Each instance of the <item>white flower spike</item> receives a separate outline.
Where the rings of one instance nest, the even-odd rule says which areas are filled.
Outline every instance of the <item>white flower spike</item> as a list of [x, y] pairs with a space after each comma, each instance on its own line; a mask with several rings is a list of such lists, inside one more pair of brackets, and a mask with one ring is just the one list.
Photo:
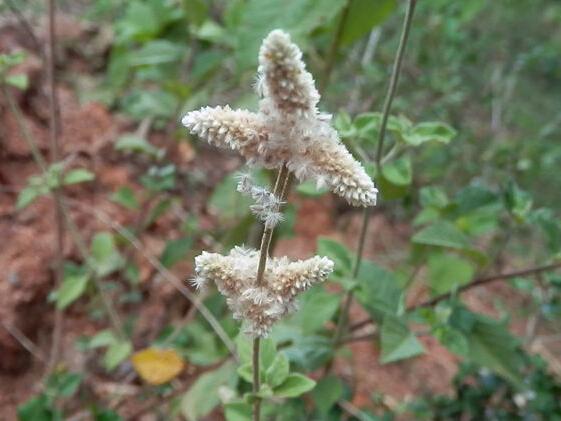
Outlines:
[[300, 49], [292, 42], [288, 34], [280, 30], [274, 30], [264, 40], [259, 53], [259, 62], [257, 90], [262, 97], [258, 114], [243, 110], [232, 110], [229, 106], [212, 108], [208, 107], [188, 113], [181, 122], [194, 134], [217, 146], [230, 148], [237, 151], [249, 162], [269, 169], [280, 168], [284, 163], [299, 180], [314, 180], [320, 185], [325, 185], [334, 193], [344, 198], [351, 204], [357, 206], [375, 206], [378, 191], [360, 163], [349, 153], [330, 124], [330, 116], [318, 112], [317, 107], [320, 96], [315, 87], [312, 75], [306, 70]]

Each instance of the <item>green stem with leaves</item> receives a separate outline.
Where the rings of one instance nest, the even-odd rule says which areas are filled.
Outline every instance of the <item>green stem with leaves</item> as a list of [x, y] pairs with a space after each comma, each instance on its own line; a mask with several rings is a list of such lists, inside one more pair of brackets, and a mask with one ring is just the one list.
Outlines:
[[[399, 44], [393, 66], [390, 82], [384, 103], [381, 123], [377, 146], [376, 161], [377, 174], [381, 175], [383, 145], [392, 103], [396, 92], [404, 54], [410, 31], [414, 11], [416, 4], [416, 0], [409, 0]], [[333, 340], [334, 344], [338, 345], [345, 332], [353, 297], [353, 290], [351, 289], [346, 293], [342, 310], [339, 317]], [[363, 216], [356, 257], [352, 273], [353, 278], [356, 279], [359, 272], [363, 254], [366, 236], [368, 229], [370, 212], [369, 208], [365, 208]]]

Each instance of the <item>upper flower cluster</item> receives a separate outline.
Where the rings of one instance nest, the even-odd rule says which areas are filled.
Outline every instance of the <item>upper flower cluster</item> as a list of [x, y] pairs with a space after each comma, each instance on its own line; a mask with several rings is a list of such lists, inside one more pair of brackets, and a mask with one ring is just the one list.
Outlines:
[[333, 270], [333, 263], [329, 258], [316, 256], [309, 259], [290, 262], [286, 257], [270, 259], [265, 271], [263, 281], [260, 285], [256, 285], [256, 276], [259, 259], [259, 251], [235, 246], [226, 257], [220, 254], [204, 252], [195, 258], [195, 268], [196, 276], [194, 282], [197, 287], [202, 287], [209, 282], [214, 282], [221, 294], [227, 298], [227, 302], [235, 318], [244, 321], [246, 333], [255, 336], [266, 336], [275, 322], [293, 310], [295, 306], [294, 302], [298, 293], [306, 290], [315, 283], [323, 282]]
[[284, 164], [301, 180], [313, 179], [320, 186], [325, 186], [355, 206], [372, 206], [376, 204], [377, 190], [362, 166], [347, 150], [330, 124], [330, 116], [319, 112], [317, 108], [320, 96], [315, 87], [312, 75], [306, 70], [301, 51], [290, 39], [289, 35], [280, 30], [274, 30], [264, 40], [259, 53], [257, 92], [262, 96], [257, 114], [244, 110], [233, 110], [229, 107], [206, 107], [186, 114], [182, 122], [192, 133], [220, 147], [228, 147], [237, 151], [251, 163], [268, 168], [279, 168]]

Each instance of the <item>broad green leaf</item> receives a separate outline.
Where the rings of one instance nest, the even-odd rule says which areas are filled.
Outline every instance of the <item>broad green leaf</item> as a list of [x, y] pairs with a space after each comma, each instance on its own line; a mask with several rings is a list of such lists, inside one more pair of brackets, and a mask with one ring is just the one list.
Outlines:
[[463, 356], [483, 366], [495, 371], [518, 387], [522, 387], [522, 378], [521, 373], [522, 361], [518, 350], [519, 342], [509, 332], [504, 324], [482, 315], [474, 313], [462, 307], [457, 307], [450, 317], [450, 325], [459, 330], [466, 337], [468, 345], [468, 354]]
[[[265, 338], [260, 341], [260, 366], [262, 370], [266, 370], [272, 363], [277, 355], [275, 343], [272, 338]], [[253, 340], [244, 334], [239, 334], [236, 340], [237, 352], [243, 364], [244, 363], [252, 363], [253, 349]]]
[[132, 351], [132, 344], [127, 340], [123, 340], [119, 339], [111, 343], [107, 349], [103, 358], [103, 365], [108, 371], [112, 371], [130, 355]]
[[91, 244], [91, 264], [98, 275], [102, 277], [108, 275], [121, 267], [124, 262], [115, 245], [113, 235], [108, 232], [98, 232], [93, 238]]
[[200, 421], [212, 411], [220, 402], [219, 393], [219, 389], [223, 387], [233, 388], [236, 383], [236, 365], [233, 361], [228, 361], [215, 370], [200, 375], [188, 391], [182, 397], [180, 406], [182, 415], [189, 421]]
[[344, 390], [343, 384], [340, 378], [334, 375], [329, 375], [320, 379], [312, 392], [313, 399], [318, 410], [324, 417], [329, 411], [339, 400], [342, 397]]
[[453, 128], [446, 124], [438, 122], [424, 122], [416, 125], [410, 130], [402, 134], [404, 141], [410, 145], [414, 146], [418, 146], [426, 142], [433, 141], [444, 143], [449, 143], [457, 134]]
[[64, 175], [63, 182], [64, 185], [69, 185], [81, 183], [94, 180], [96, 175], [87, 170], [82, 168], [77, 169], [73, 169], [69, 171]]
[[396, 7], [396, 0], [354, 0], [351, 1], [343, 31], [341, 37], [341, 45], [346, 45], [355, 41], [365, 35], [374, 27], [384, 22]]
[[303, 334], [313, 333], [321, 329], [327, 321], [331, 320], [337, 310], [341, 296], [329, 293], [320, 287], [315, 287], [302, 295], [299, 299], [299, 308], [292, 318], [293, 323], [301, 327]]
[[382, 173], [385, 179], [395, 185], [400, 186], [406, 186], [411, 184], [412, 178], [412, 168], [411, 159], [407, 156], [405, 156], [389, 163], [384, 165], [382, 168]]
[[345, 5], [346, 0], [248, 0], [241, 11], [240, 22], [236, 29], [235, 49], [237, 62], [242, 70], [256, 64], [258, 51], [262, 40], [271, 30], [281, 28], [289, 33], [295, 41], [302, 40], [304, 36], [310, 33], [320, 26], [329, 23]]
[[414, 235], [412, 239], [412, 243], [460, 249], [466, 249], [470, 248], [470, 243], [468, 238], [452, 223], [445, 221], [439, 221], [423, 229]]
[[458, 287], [467, 283], [471, 280], [476, 270], [470, 262], [458, 256], [447, 254], [432, 254], [428, 260], [428, 267], [429, 283], [433, 294], [438, 295], [454, 290]]
[[385, 364], [412, 357], [422, 354], [425, 350], [413, 333], [410, 331], [406, 323], [398, 318], [387, 314], [383, 321], [381, 331], [381, 362]]
[[208, 202], [208, 205], [212, 211], [222, 218], [227, 223], [240, 219], [249, 213], [249, 207], [252, 203], [251, 199], [246, 197], [237, 192], [237, 182], [236, 174], [233, 173], [226, 176], [215, 188]]
[[193, 244], [193, 239], [190, 237], [185, 237], [174, 240], [171, 240], [167, 242], [164, 250], [160, 259], [162, 264], [167, 268], [171, 267], [183, 259], [191, 249]]
[[316, 382], [308, 377], [298, 373], [293, 373], [288, 376], [283, 383], [273, 389], [274, 396], [283, 398], [287, 398], [296, 397], [301, 395], [311, 390], [316, 386]]
[[18, 421], [62, 421], [62, 414], [50, 405], [49, 400], [44, 394], [40, 394], [39, 396], [33, 397], [24, 403], [18, 406], [17, 412], [18, 416]]
[[154, 90], [145, 89], [141, 90], [135, 90], [121, 99], [121, 105], [125, 112], [137, 120], [141, 120], [147, 117], [162, 118], [166, 119], [174, 117], [178, 104], [178, 98], [170, 93], [162, 90]]
[[149, 65], [156, 65], [166, 63], [175, 62], [181, 59], [185, 51], [185, 46], [171, 42], [163, 39], [151, 41], [143, 45], [140, 49], [133, 52], [129, 55], [129, 63], [134, 66]]
[[515, 217], [519, 222], [524, 222], [526, 218], [531, 210], [533, 204], [533, 200], [531, 196], [528, 192], [522, 190], [513, 182], [508, 184], [505, 194], [505, 203], [507, 208]]
[[241, 365], [237, 368], [237, 372], [238, 376], [247, 382], [251, 384], [253, 384], [253, 364], [251, 363], [246, 363], [242, 365]]
[[331, 339], [324, 335], [308, 334], [304, 334], [298, 325], [291, 324], [291, 320], [286, 320], [277, 324], [274, 328], [271, 336], [279, 343], [285, 344], [282, 349], [289, 359], [291, 363], [304, 370], [314, 370], [320, 368], [333, 357], [333, 348]]
[[75, 394], [83, 379], [83, 375], [82, 374], [65, 371], [57, 371], [48, 378], [46, 386], [47, 390], [47, 393], [55, 396], [68, 397], [72, 396]]
[[393, 273], [386, 270], [369, 261], [363, 261], [358, 274], [359, 286], [356, 292], [357, 299], [373, 318], [380, 322], [386, 314], [395, 315], [399, 313], [403, 292], [400, 287], [397, 279]]
[[244, 401], [236, 401], [232, 402], [229, 402], [224, 405], [224, 414], [227, 421], [251, 421], [252, 419], [253, 409], [252, 405]]
[[163, 150], [157, 148], [151, 144], [144, 138], [132, 133], [128, 133], [130, 134], [125, 134], [119, 137], [115, 145], [115, 150], [120, 150], [140, 153], [144, 153], [148, 155], [156, 158], [160, 158], [163, 154]]
[[420, 189], [419, 193], [420, 195], [420, 204], [424, 207], [433, 207], [439, 209], [441, 209], [445, 207], [449, 204], [449, 200], [447, 196], [445, 191], [441, 187], [435, 186], [428, 186]]
[[341, 137], [346, 138], [354, 137], [356, 134], [356, 130], [354, 126], [351, 118], [348, 113], [343, 111], [338, 113], [337, 114], [332, 122], [334, 126], [339, 133]]
[[289, 360], [283, 352], [278, 352], [275, 358], [272, 363], [267, 369], [265, 375], [265, 382], [273, 388], [280, 385], [285, 381], [289, 374]]
[[86, 290], [89, 279], [89, 274], [75, 274], [71, 275], [65, 276], [61, 285], [56, 294], [56, 305], [58, 309], [64, 309], [81, 297]]
[[111, 196], [111, 200], [130, 210], [135, 210], [139, 208], [139, 204], [134, 192], [130, 187], [123, 186]]
[[458, 208], [458, 213], [464, 214], [479, 208], [491, 205], [500, 205], [499, 200], [499, 196], [494, 192], [483, 186], [475, 185], [471, 185], [464, 188], [457, 193], [454, 200]]

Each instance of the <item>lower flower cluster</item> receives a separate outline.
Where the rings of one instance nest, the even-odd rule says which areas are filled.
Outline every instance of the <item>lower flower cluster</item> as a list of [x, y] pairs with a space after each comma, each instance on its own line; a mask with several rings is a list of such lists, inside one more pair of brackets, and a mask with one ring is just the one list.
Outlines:
[[262, 280], [258, 285], [256, 278], [259, 261], [259, 254], [258, 250], [236, 247], [227, 255], [204, 252], [195, 258], [195, 265], [196, 277], [193, 282], [200, 288], [211, 282], [215, 283], [220, 293], [226, 297], [228, 306], [232, 310], [234, 318], [243, 322], [245, 332], [253, 336], [264, 337], [269, 333], [274, 323], [295, 309], [295, 299], [298, 294], [308, 289], [313, 285], [324, 281], [332, 273], [334, 264], [329, 258], [316, 256], [305, 260], [289, 261], [287, 257], [269, 259]]

